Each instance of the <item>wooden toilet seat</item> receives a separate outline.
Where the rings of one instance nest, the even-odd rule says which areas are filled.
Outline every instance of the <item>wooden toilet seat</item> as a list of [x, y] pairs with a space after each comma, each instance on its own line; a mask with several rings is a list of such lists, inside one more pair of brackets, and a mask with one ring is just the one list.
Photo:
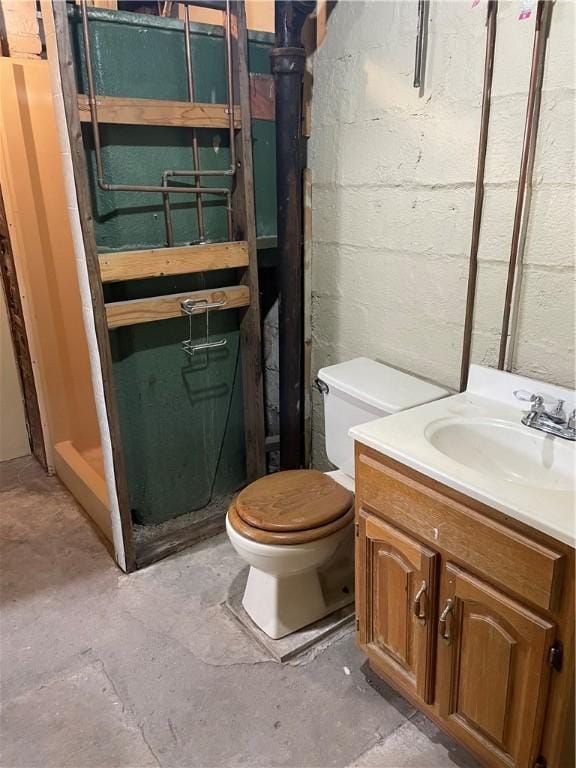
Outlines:
[[230, 524], [240, 534], [256, 542], [274, 545], [302, 544], [324, 538], [347, 526], [354, 518], [354, 496], [331, 478], [316, 470], [294, 470], [276, 473], [257, 480], [242, 491], [231, 504], [228, 515]]

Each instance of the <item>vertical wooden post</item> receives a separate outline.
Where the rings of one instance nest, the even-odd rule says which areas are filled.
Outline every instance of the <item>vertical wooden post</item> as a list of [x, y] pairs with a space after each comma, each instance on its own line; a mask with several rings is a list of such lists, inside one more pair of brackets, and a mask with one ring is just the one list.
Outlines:
[[129, 496], [126, 477], [119, 418], [114, 386], [112, 362], [96, 242], [94, 233], [92, 208], [77, 100], [77, 91], [67, 14], [67, 2], [52, 0], [61, 83], [74, 172], [74, 176], [93, 311], [95, 330], [100, 361], [107, 417], [111, 440], [116, 490], [119, 508], [127, 572], [135, 568]]
[[0, 187], [0, 271], [5, 293], [10, 328], [25, 406], [25, 418], [31, 452], [45, 470], [48, 470], [42, 422], [24, 318], [24, 314], [20, 294], [2, 192]]
[[236, 132], [236, 155], [238, 163], [232, 197], [234, 228], [234, 239], [248, 242], [249, 264], [242, 276], [241, 283], [250, 287], [250, 304], [241, 314], [240, 332], [243, 384], [247, 480], [251, 482], [266, 473], [263, 397], [263, 372], [261, 346], [260, 302], [259, 293], [254, 196], [251, 125], [250, 94], [245, 7], [243, 0], [234, 0], [231, 4], [232, 42], [232, 61], [234, 77], [234, 92], [241, 119], [241, 129]]
[[310, 467], [312, 460], [312, 326], [312, 189], [312, 172], [310, 168], [304, 168], [303, 173], [303, 359], [304, 427], [304, 467]]

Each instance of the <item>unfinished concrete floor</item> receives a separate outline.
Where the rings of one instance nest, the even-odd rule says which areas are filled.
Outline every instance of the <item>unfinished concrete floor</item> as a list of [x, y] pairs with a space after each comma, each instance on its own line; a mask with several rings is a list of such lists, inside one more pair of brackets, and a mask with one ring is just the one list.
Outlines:
[[0, 464], [2, 616], [1, 635], [2, 717], [1, 732], [2, 768], [89, 768], [163, 766], [379, 766], [424, 768], [476, 765], [473, 760], [385, 685], [380, 695], [367, 681], [363, 657], [355, 647], [352, 634], [295, 662], [283, 665], [271, 660], [223, 608], [228, 586], [243, 565], [222, 535], [134, 575], [122, 575], [70, 495], [55, 478], [47, 478], [32, 458]]

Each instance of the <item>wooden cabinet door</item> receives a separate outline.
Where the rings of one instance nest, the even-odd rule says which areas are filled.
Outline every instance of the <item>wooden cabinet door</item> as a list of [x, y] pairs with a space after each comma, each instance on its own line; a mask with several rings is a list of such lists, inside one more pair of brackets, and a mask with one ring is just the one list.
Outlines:
[[437, 693], [440, 713], [456, 737], [483, 753], [487, 764], [531, 768], [538, 757], [549, 681], [548, 653], [554, 638], [554, 625], [455, 565], [448, 563], [442, 573], [442, 599], [440, 603], [437, 680]]
[[358, 641], [378, 669], [400, 687], [428, 702], [432, 701], [432, 659], [435, 625], [437, 555], [413, 539], [368, 513], [361, 510], [358, 521], [357, 556], [357, 586], [356, 590], [358, 627]]

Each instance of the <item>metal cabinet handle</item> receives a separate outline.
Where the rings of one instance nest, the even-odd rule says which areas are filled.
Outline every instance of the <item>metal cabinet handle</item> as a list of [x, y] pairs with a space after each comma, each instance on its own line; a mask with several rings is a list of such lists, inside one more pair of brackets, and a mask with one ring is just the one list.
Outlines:
[[426, 613], [425, 608], [422, 607], [422, 598], [427, 591], [427, 586], [426, 581], [422, 581], [422, 583], [414, 598], [413, 606], [414, 616], [423, 623], [427, 622], [426, 621]]
[[444, 609], [439, 620], [439, 633], [441, 637], [447, 644], [451, 644], [450, 626], [449, 628], [448, 617], [453, 612], [454, 602], [452, 599], [447, 599]]

